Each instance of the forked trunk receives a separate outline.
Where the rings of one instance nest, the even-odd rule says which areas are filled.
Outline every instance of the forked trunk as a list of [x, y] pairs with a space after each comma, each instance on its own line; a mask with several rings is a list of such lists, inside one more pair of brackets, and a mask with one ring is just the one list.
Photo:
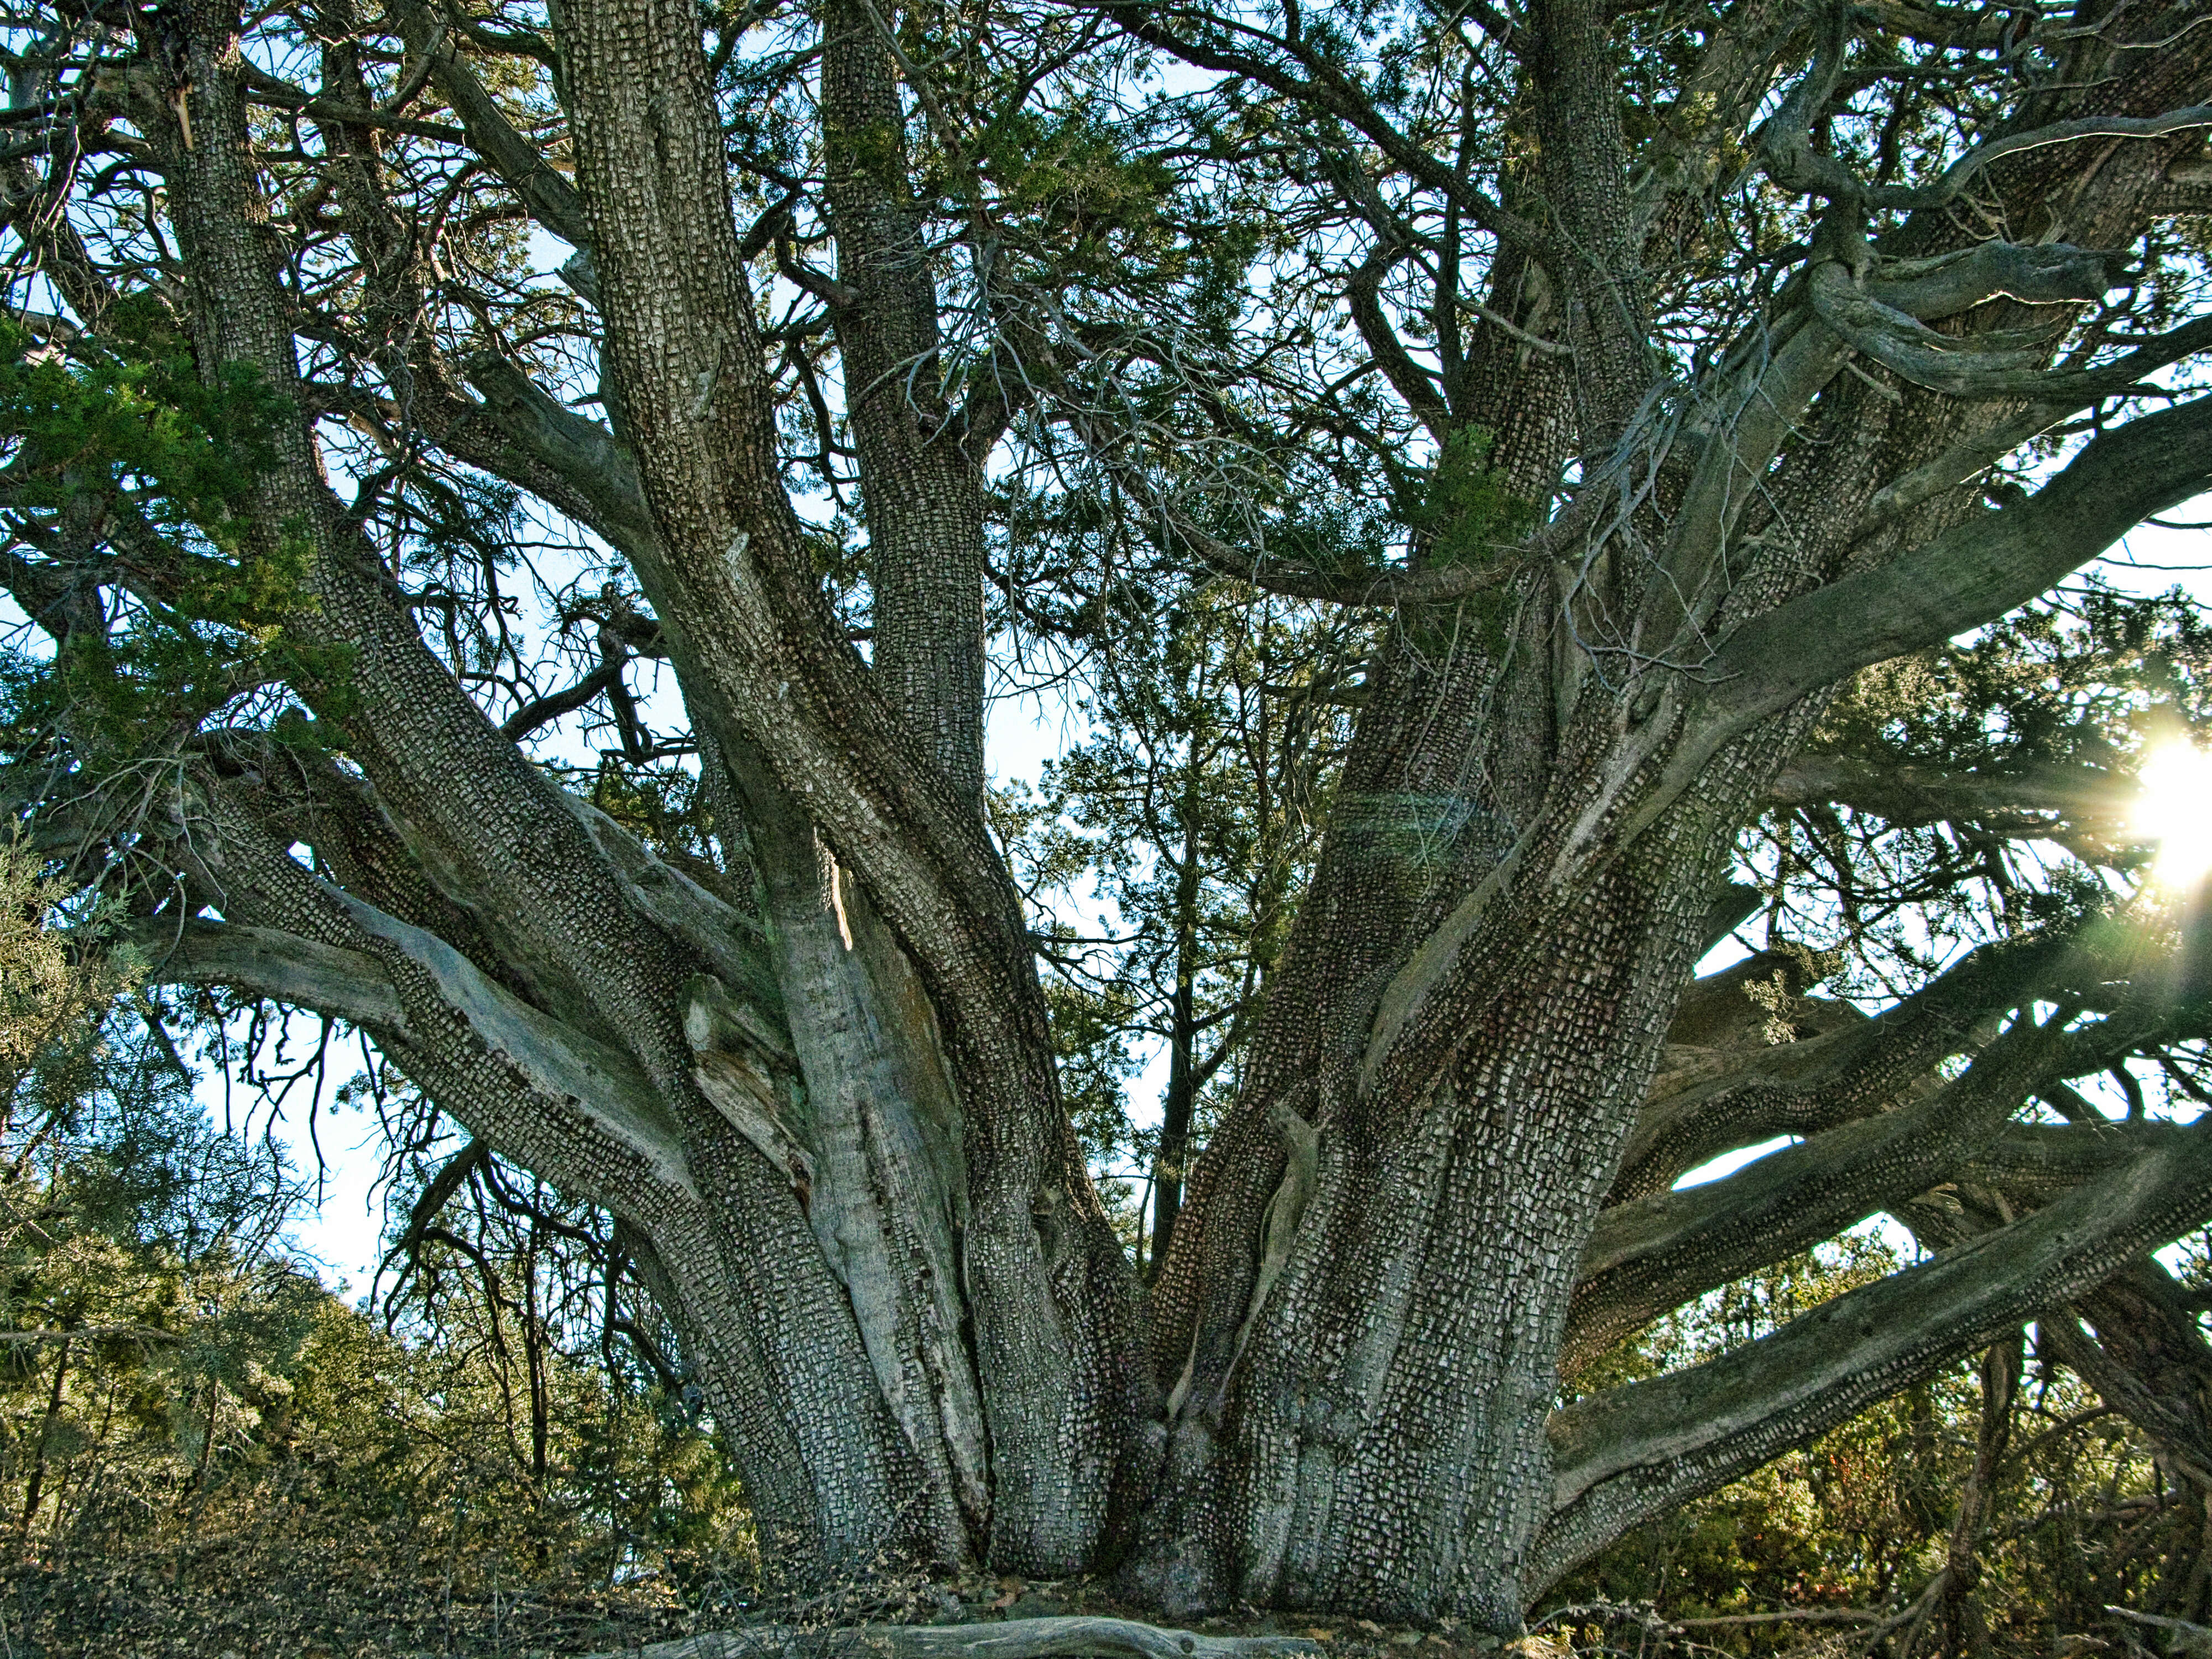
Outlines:
[[[1254, 1243], [1253, 1273], [1238, 1316], [1202, 1323], [1166, 1390], [1170, 1444], [1130, 1567], [1134, 1589], [1176, 1613], [1249, 1602], [1346, 1609], [1401, 1620], [1455, 1615], [1499, 1631], [1516, 1627], [1529, 1589], [1524, 1571], [1549, 1505], [1546, 1425], [1557, 1396], [1556, 1360], [1583, 1239], [1606, 1190], [1692, 951], [1704, 907], [1697, 882], [1661, 893], [1620, 878], [1597, 884], [1504, 969], [1502, 994], [1435, 1085], [1403, 1097], [1361, 1093], [1351, 1064], [1277, 1103], [1270, 1115], [1281, 1170]], [[958, 1264], [962, 1197], [957, 1139], [945, 1133], [945, 1089], [910, 1072], [934, 1036], [917, 1001], [904, 1030], [885, 1030], [882, 980], [864, 980], [871, 930], [892, 976], [903, 966], [874, 917], [849, 895], [841, 918], [811, 872], [803, 894], [820, 921], [779, 946], [809, 1002], [791, 1022], [810, 1103], [808, 1218], [849, 1304], [884, 1402], [912, 1460], [889, 1477], [905, 1509], [894, 1531], [916, 1555], [956, 1559], [988, 1544], [991, 1493], [981, 1402], [991, 1389], [969, 1357]], [[765, 1535], [823, 1536], [819, 1491], [791, 1492], [772, 1467], [747, 1467]], [[678, 1307], [696, 1330], [732, 1296], [728, 1281], [689, 1284], [694, 1261], [660, 1250]], [[732, 1423], [813, 1407], [716, 1395]], [[1082, 1565], [1115, 1566], [1114, 1540], [1101, 1536]], [[1058, 1249], [1048, 1211], [1035, 1220], [1048, 1259]], [[1051, 1323], [1062, 1310], [1043, 1301], [1026, 1316]]]

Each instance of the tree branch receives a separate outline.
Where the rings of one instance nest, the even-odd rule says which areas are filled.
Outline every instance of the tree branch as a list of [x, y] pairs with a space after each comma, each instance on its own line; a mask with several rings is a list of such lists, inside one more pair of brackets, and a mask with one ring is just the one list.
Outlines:
[[2148, 117], [2094, 116], [2060, 121], [1984, 142], [1953, 163], [1934, 184], [1924, 186], [1877, 186], [1865, 192], [1869, 205], [1884, 208], [1937, 207], [1954, 199], [1982, 172], [2003, 157], [2053, 145], [2099, 137], [2147, 140], [2212, 125], [2212, 105], [2198, 104]]
[[2212, 398], [2202, 398], [2143, 416], [2093, 441], [2051, 483], [2021, 505], [1985, 514], [1881, 568], [1845, 577], [1748, 623], [1714, 655], [1706, 677], [1718, 686], [1711, 702], [1727, 710], [1728, 735], [1863, 666], [1940, 642], [2015, 609], [2095, 556], [2146, 518], [2187, 500], [2212, 485]]
[[[218, 971], [236, 974], [240, 988], [307, 1005], [304, 988], [330, 989], [338, 1000], [326, 1012], [360, 1018], [380, 1047], [438, 1103], [504, 1152], [528, 1162], [565, 1188], [646, 1221], [696, 1200], [676, 1125], [632, 1058], [521, 1000], [437, 937], [386, 913], [301, 869], [221, 787], [188, 780], [173, 808], [191, 866], [230, 920], [219, 934], [180, 928], [182, 969], [210, 981]], [[371, 1018], [384, 1008], [385, 985], [397, 999], [397, 1024]], [[295, 963], [307, 976], [292, 982], [283, 976]], [[239, 939], [227, 930], [241, 924], [253, 932]]]
[[1473, 187], [1466, 179], [1390, 125], [1362, 91], [1336, 67], [1310, 50], [1241, 24], [1237, 31], [1285, 54], [1304, 71], [1303, 77], [1259, 55], [1207, 45], [1174, 32], [1163, 20], [1162, 10], [1139, 10], [1120, 0], [1092, 0], [1124, 33], [1200, 68], [1245, 77], [1305, 107], [1320, 110], [1367, 136], [1388, 158], [1420, 184], [1455, 202], [1477, 225], [1505, 245], [1541, 258], [1550, 252], [1540, 228]]
[[271, 928], [194, 919], [179, 925], [155, 919], [131, 924], [125, 935], [149, 963], [149, 978], [158, 983], [226, 986], [262, 997], [309, 1008], [357, 1026], [405, 1033], [405, 1014], [390, 974], [368, 952], [335, 946]]
[[1569, 1373], [1626, 1334], [1703, 1291], [1814, 1244], [1933, 1185], [1999, 1133], [2057, 1049], [2055, 1025], [2038, 1028], [2024, 1020], [1978, 1057], [1966, 1073], [1914, 1104], [1862, 1118], [1757, 1160], [1732, 1176], [1682, 1191], [1651, 1194], [1603, 1212], [1586, 1246], [1562, 1351], [1561, 1370]]
[[1380, 300], [1381, 283], [1404, 252], [1386, 245], [1379, 246], [1351, 273], [1345, 288], [1352, 318], [1378, 368], [1440, 445], [1451, 436], [1449, 411], [1432, 375], [1413, 360], [1384, 314]]
[[1860, 668], [1935, 644], [2014, 611], [2097, 556], [2145, 519], [2200, 494], [2212, 483], [2212, 396], [2144, 416], [2094, 440], [2056, 477], [2025, 502], [1978, 516], [1886, 566], [1850, 574], [1765, 613], [1740, 628], [1704, 665], [1673, 760], [1622, 836], [1625, 843], [1659, 817], [1728, 742], [1808, 694]]
[[2198, 1129], [2068, 1194], [2033, 1215], [1831, 1302], [1769, 1336], [1709, 1363], [1603, 1394], [1555, 1413], [1550, 1430], [1556, 1480], [1551, 1519], [1540, 1534], [1527, 1582], [1533, 1595], [1638, 1522], [1723, 1485], [1987, 1342], [2038, 1309], [2081, 1293], [2143, 1251], [2160, 1246], [2212, 1215], [2212, 1134]]
[[2110, 363], [2086, 369], [2056, 370], [2045, 367], [2054, 331], [2065, 327], [2065, 320], [2018, 336], [1948, 336], [1924, 327], [1915, 315], [1852, 288], [1842, 264], [1828, 264], [1815, 270], [1809, 289], [1812, 304], [1826, 326], [1856, 349], [1915, 385], [1962, 398], [2023, 398], [2071, 409], [2124, 392], [2156, 372], [2212, 345], [2212, 319], [2197, 319], [2156, 337]]
[[463, 123], [466, 141], [517, 193], [538, 222], [580, 252], [589, 253], [591, 246], [583, 204], [574, 186], [546, 161], [535, 145], [514, 128], [459, 53], [453, 37], [417, 0], [404, 0], [396, 9], [404, 40], [420, 65], [426, 61], [430, 80]]
[[2121, 817], [2128, 807], [2124, 782], [2110, 772], [2087, 766], [2049, 764], [2014, 774], [1956, 772], [1910, 764], [1888, 764], [1839, 756], [1803, 755], [1785, 765], [1768, 787], [1769, 804], [1784, 808], [1826, 803], [1871, 813], [1899, 828], [1974, 818], [2056, 815], [2110, 821]]

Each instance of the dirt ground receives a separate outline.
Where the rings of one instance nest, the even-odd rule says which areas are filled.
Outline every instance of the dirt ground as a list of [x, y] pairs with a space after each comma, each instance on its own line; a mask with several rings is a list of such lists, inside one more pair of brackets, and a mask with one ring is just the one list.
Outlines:
[[[1158, 1620], [1091, 1579], [1044, 1583], [977, 1575], [962, 1578], [891, 1574], [800, 1595], [709, 1575], [684, 1593], [656, 1576], [616, 1586], [581, 1586], [552, 1571], [534, 1583], [476, 1583], [453, 1564], [410, 1559], [404, 1538], [363, 1539], [285, 1549], [269, 1540], [229, 1540], [157, 1556], [23, 1564], [0, 1569], [0, 1659], [578, 1659], [586, 1655], [630, 1655], [695, 1634], [774, 1626], [801, 1633], [790, 1647], [837, 1659], [841, 1635], [867, 1623], [955, 1624], [1075, 1614]], [[1328, 1659], [1571, 1659], [1578, 1648], [1622, 1651], [1617, 1628], [1633, 1609], [1590, 1609], [1609, 1629], [1571, 1625], [1504, 1644], [1449, 1629], [1391, 1628], [1366, 1620], [1243, 1611], [1191, 1624], [1206, 1635], [1297, 1635], [1316, 1642]]]

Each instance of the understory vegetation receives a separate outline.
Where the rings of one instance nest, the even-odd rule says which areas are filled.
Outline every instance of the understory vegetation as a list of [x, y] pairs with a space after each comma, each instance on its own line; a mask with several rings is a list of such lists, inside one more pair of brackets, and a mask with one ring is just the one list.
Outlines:
[[130, 956], [101, 950], [98, 917], [64, 926], [28, 857], [11, 850], [0, 861], [0, 1075], [8, 1088], [0, 1192], [0, 1510], [10, 1562], [0, 1618], [10, 1654], [388, 1651], [514, 1652], [666, 1635], [686, 1602], [722, 1600], [733, 1573], [751, 1587], [752, 1535], [736, 1481], [693, 1401], [640, 1373], [636, 1344], [585, 1319], [604, 1304], [609, 1264], [584, 1226], [549, 1249], [554, 1209], [509, 1227], [498, 1171], [441, 1207], [434, 1238], [412, 1240], [405, 1273], [379, 1303], [333, 1293], [288, 1243], [313, 1196], [277, 1154], [210, 1124], [182, 1056], [144, 1036]]

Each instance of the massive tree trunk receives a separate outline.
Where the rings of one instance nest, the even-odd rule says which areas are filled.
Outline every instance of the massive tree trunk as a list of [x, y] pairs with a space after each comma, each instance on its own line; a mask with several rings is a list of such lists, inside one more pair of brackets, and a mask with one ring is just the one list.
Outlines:
[[[965, 118], [934, 112], [926, 163], [908, 124], [930, 97], [926, 18], [840, 0], [819, 9], [821, 230], [834, 276], [801, 264], [789, 203], [733, 216], [731, 143], [692, 0], [564, 0], [533, 52], [556, 64], [562, 166], [551, 166], [458, 48], [452, 21], [402, 6], [403, 83], [443, 103], [425, 141], [459, 146], [541, 227], [586, 255], [574, 276], [596, 313], [605, 426], [495, 338], [413, 328], [443, 278], [421, 256], [379, 152], [408, 117], [373, 101], [356, 54], [290, 104], [221, 0], [137, 13], [136, 54], [84, 106], [143, 133], [181, 257], [150, 288], [211, 387], [242, 367], [292, 401], [240, 508], [243, 558], [306, 574], [278, 620], [310, 742], [236, 733], [175, 751], [160, 811], [95, 827], [174, 873], [138, 908], [158, 976], [274, 996], [358, 1024], [440, 1106], [501, 1154], [606, 1208], [638, 1242], [740, 1462], [763, 1540], [816, 1571], [907, 1557], [1036, 1574], [1115, 1571], [1172, 1610], [1255, 1602], [1516, 1628], [1532, 1597], [1638, 1521], [1746, 1470], [2045, 1310], [2097, 1288], [2212, 1210], [2212, 1147], [2199, 1135], [2110, 1126], [2063, 1179], [2003, 1164], [2008, 1122], [2026, 1097], [2090, 1064], [2070, 1023], [2094, 1012], [2130, 1042], [2188, 1032], [2202, 996], [2174, 998], [2171, 951], [2118, 922], [1990, 949], [1882, 1017], [1774, 1048], [1743, 975], [1694, 983], [1741, 829], [1772, 798], [1848, 799], [1850, 781], [1791, 769], [1828, 697], [1855, 671], [1999, 617], [2212, 480], [2212, 399], [2113, 426], [2034, 493], [1993, 511], [1958, 484], [2038, 432], [2202, 343], [2198, 325], [2136, 347], [2126, 369], [2048, 366], [2012, 313], [2085, 305], [2118, 287], [2196, 128], [2160, 117], [2212, 84], [2212, 35], [2118, 57], [2090, 36], [1954, 185], [1862, 185], [1811, 136], [1838, 95], [1836, 43], [1791, 46], [1753, 5], [1714, 27], [1682, 118], [1744, 129], [1783, 73], [1795, 88], [1753, 145], [1773, 190], [1813, 202], [1820, 228], [1741, 339], [1689, 369], [1652, 346], [1688, 165], [1632, 167], [1611, 16], [1577, 0], [1534, 7], [1509, 35], [1529, 105], [1528, 152], [1493, 198], [1431, 153], [1297, 34], [1260, 44], [1147, 15], [1103, 14], [1129, 38], [1246, 80], [1360, 137], [1326, 159], [1349, 197], [1387, 164], [1431, 195], [1443, 228], [1419, 248], [1439, 289], [1419, 362], [1381, 284], [1413, 256], [1378, 199], [1343, 303], [1372, 364], [1446, 464], [1544, 510], [1472, 556], [1428, 526], [1404, 566], [1279, 568], [1146, 506], [1197, 557], [1321, 602], [1381, 605], [1389, 618], [1334, 796], [1327, 842], [1243, 1064], [1242, 1091], [1177, 1207], [1189, 1056], [1180, 1055], [1158, 1232], [1165, 1257], [1142, 1287], [1086, 1170], [1064, 1106], [1021, 896], [981, 811], [990, 456], [1024, 407], [1074, 407], [1085, 332], [1020, 289], [966, 296], [994, 340], [956, 374], [917, 181]], [[634, 572], [720, 804], [714, 864], [651, 850], [525, 757], [430, 644], [319, 453], [324, 416], [343, 413], [508, 482], [599, 537]], [[1979, 1159], [2012, 1196], [1929, 1261], [1692, 1371], [1559, 1407], [1569, 1370], [1657, 1314], [1869, 1216], [1905, 1208]], [[778, 356], [834, 338], [865, 533], [872, 649], [865, 659], [828, 596], [779, 437]], [[273, 221], [258, 101], [290, 108], [328, 172], [383, 390], [302, 372], [301, 344], [333, 332]], [[152, 599], [180, 556], [119, 508], [108, 535], [127, 556], [111, 579]], [[821, 301], [812, 334], [764, 322], [763, 261]], [[1686, 1169], [1780, 1132], [1791, 1152], [1686, 1194]], [[82, 326], [110, 307], [81, 247], [51, 268]], [[1951, 216], [1968, 173], [2014, 240], [1968, 240]], [[15, 557], [15, 592], [66, 637], [50, 566]], [[1112, 410], [1066, 423], [1110, 459]]]

